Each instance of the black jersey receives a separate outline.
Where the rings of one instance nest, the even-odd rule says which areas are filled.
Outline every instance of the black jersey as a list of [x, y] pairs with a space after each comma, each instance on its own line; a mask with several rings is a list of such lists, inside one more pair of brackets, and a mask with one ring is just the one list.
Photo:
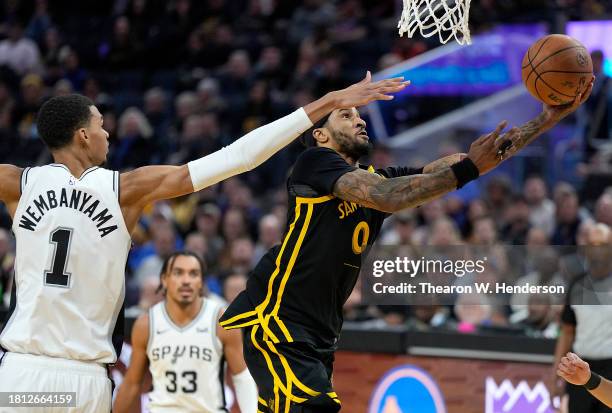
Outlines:
[[[289, 198], [287, 227], [282, 244], [269, 250], [250, 274], [246, 289], [230, 305], [221, 319], [221, 325], [225, 328], [238, 328], [258, 324], [273, 342], [307, 341], [321, 347], [334, 345], [342, 327], [342, 309], [357, 281], [363, 257], [378, 235], [383, 222], [389, 214], [336, 198], [332, 195], [334, 184], [340, 176], [357, 169], [350, 165], [334, 150], [316, 147], [308, 149], [299, 156], [287, 184]], [[376, 170], [370, 167], [369, 171], [387, 178], [419, 173], [423, 170], [395, 167]]]

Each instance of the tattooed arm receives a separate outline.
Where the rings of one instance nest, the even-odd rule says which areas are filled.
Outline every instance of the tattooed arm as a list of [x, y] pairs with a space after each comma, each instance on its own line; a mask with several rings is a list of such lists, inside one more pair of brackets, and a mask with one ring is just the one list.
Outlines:
[[437, 172], [449, 167], [454, 164], [464, 159], [468, 155], [464, 153], [457, 153], [455, 154], [449, 155], [431, 162], [431, 163], [427, 164], [423, 169], [423, 173], [426, 174]]
[[[416, 207], [456, 189], [458, 181], [450, 165], [438, 165], [439, 170], [433, 172], [386, 179], [378, 175], [359, 169], [346, 173], [338, 178], [334, 186], [333, 193], [338, 198], [385, 212], [393, 212], [410, 207]], [[501, 122], [495, 131], [482, 136], [473, 142], [467, 155], [482, 174], [496, 166], [500, 162], [496, 154], [498, 149], [496, 143], [501, 132], [506, 127], [506, 122]], [[509, 139], [514, 138], [516, 132], [508, 132]]]
[[334, 185], [334, 195], [344, 200], [358, 203], [364, 206], [386, 212], [393, 212], [410, 207], [415, 207], [440, 196], [455, 189], [458, 181], [449, 166], [438, 172], [427, 174], [413, 175], [387, 179], [361, 169], [354, 170], [341, 176]]
[[[504, 158], [511, 156], [535, 140], [539, 136], [556, 125], [561, 120], [573, 112], [583, 103], [587, 100], [591, 93], [594, 80], [594, 76], [584, 92], [578, 94], [571, 104], [555, 106], [544, 105], [543, 111], [537, 117], [530, 121], [519, 127], [517, 136], [512, 140], [512, 144], [505, 152]], [[506, 134], [497, 139], [501, 141], [507, 140]]]

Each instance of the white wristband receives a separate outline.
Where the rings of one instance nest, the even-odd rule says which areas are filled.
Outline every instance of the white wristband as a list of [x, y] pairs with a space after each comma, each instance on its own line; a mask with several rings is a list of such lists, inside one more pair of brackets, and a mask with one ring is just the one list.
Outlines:
[[281, 149], [287, 145], [313, 125], [310, 119], [302, 107], [294, 112], [273, 122], [257, 128], [229, 145], [205, 157], [189, 162], [188, 166], [194, 190], [197, 191], [233, 176], [255, 168], [264, 162]]
[[257, 411], [258, 401], [258, 394], [257, 387], [248, 369], [244, 369], [241, 373], [232, 376], [232, 379], [236, 393], [236, 397], [241, 413], [254, 413]]

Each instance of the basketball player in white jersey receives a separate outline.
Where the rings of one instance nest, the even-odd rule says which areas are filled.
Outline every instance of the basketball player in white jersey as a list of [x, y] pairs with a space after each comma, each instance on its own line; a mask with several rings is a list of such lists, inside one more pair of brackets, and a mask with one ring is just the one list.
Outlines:
[[[55, 97], [46, 102], [39, 111], [37, 125], [39, 135], [49, 148], [55, 164], [24, 169], [8, 164], [0, 165], [0, 201], [4, 201], [12, 218], [16, 244], [15, 278], [8, 318], [0, 335], [0, 345], [5, 352], [0, 364], [0, 392], [76, 392], [76, 407], [51, 411], [72, 412], [106, 412], [110, 411], [112, 384], [106, 374], [106, 367], [116, 361], [123, 338], [124, 269], [130, 245], [130, 236], [145, 206], [156, 201], [188, 194], [258, 166], [334, 109], [363, 105], [375, 100], [391, 99], [390, 94], [404, 89], [407, 85], [401, 78], [371, 82], [369, 72], [364, 80], [346, 89], [332, 92], [285, 117], [255, 130], [215, 153], [180, 166], [147, 166], [121, 174], [98, 166], [105, 162], [108, 151], [108, 133], [104, 130], [102, 116], [91, 100], [79, 95]], [[49, 410], [20, 405], [0, 408], [0, 412], [40, 412]]]
[[118, 390], [113, 409], [113, 413], [129, 413], [131, 408], [140, 395], [145, 373], [148, 365], [152, 378], [153, 391], [149, 394], [150, 399], [149, 408], [152, 413], [180, 412], [195, 412], [208, 413], [227, 412], [224, 394], [224, 360], [227, 360], [241, 413], [255, 413], [257, 408], [257, 388], [246, 367], [242, 352], [242, 334], [227, 334], [235, 331], [225, 330], [218, 325], [218, 320], [224, 309], [218, 302], [202, 297], [203, 279], [203, 264], [195, 254], [180, 251], [169, 257], [163, 265], [161, 278], [165, 299], [151, 308], [148, 313], [140, 316], [135, 323], [132, 332], [132, 351], [130, 363], [124, 379]]

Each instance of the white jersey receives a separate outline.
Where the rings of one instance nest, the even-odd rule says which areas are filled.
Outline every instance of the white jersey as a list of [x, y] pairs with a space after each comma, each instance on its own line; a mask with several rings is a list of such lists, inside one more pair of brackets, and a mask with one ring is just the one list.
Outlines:
[[8, 321], [0, 336], [0, 345], [7, 351], [102, 363], [114, 363], [117, 358], [118, 347], [113, 346], [113, 334], [124, 299], [125, 267], [130, 245], [130, 236], [125, 224], [119, 204], [119, 173], [97, 167], [88, 168], [77, 180], [63, 164], [52, 164], [44, 166], [24, 169], [21, 178], [21, 196], [14, 216], [12, 228], [16, 238], [15, 280]]
[[226, 412], [223, 381], [224, 377], [224, 361], [222, 345], [216, 334], [217, 323], [221, 305], [209, 299], [204, 299], [202, 308], [196, 317], [187, 325], [181, 328], [175, 325], [167, 313], [165, 301], [158, 303], [149, 310], [149, 336], [147, 352], [154, 390], [149, 394], [150, 400], [149, 407], [152, 413], [165, 412], [198, 412], [209, 413]]

